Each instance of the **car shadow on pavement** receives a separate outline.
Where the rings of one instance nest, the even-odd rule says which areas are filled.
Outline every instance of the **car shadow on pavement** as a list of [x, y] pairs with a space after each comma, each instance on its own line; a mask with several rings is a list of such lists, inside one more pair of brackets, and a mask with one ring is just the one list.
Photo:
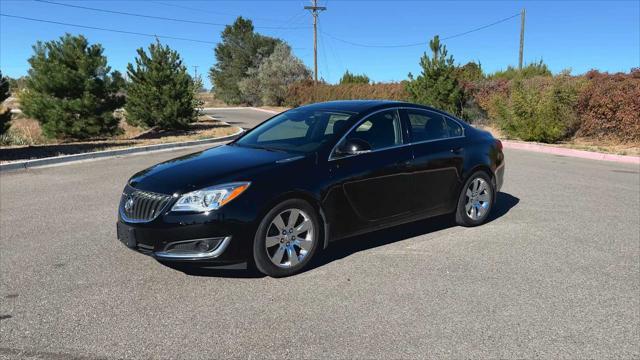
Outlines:
[[[453, 214], [449, 214], [417, 221], [384, 229], [369, 233], [340, 240], [332, 244], [315, 259], [305, 271], [308, 271], [325, 265], [336, 260], [342, 259], [355, 253], [390, 244], [426, 234], [435, 232], [457, 226]], [[496, 198], [496, 202], [492, 211], [487, 221], [489, 223], [503, 216], [519, 203], [520, 199], [508, 193], [499, 192]]]
[[[316, 257], [303, 272], [309, 271], [358, 252], [367, 250], [426, 234], [457, 226], [452, 213], [428, 219], [417, 221], [380, 230], [365, 234], [343, 239], [331, 244], [327, 249], [321, 252]], [[198, 267], [193, 265], [166, 264], [165, 265], [191, 276], [246, 278], [261, 278], [265, 276], [250, 266], [246, 269], [233, 270]], [[503, 216], [519, 203], [520, 199], [508, 193], [501, 192], [497, 194], [496, 202], [487, 223], [491, 222]]]

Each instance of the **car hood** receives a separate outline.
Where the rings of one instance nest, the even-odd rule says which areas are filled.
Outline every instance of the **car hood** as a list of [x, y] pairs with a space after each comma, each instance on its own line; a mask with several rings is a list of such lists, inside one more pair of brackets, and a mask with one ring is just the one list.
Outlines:
[[272, 168], [281, 164], [302, 159], [303, 156], [291, 153], [244, 147], [233, 145], [225, 145], [180, 157], [160, 163], [137, 173], [129, 181], [129, 185], [137, 189], [159, 193], [168, 194], [183, 193], [226, 182], [249, 180], [259, 171]]

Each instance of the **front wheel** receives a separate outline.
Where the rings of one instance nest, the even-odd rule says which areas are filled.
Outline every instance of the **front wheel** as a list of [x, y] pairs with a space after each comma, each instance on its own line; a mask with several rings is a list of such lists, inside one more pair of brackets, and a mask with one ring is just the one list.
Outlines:
[[493, 206], [494, 198], [494, 189], [490, 178], [486, 172], [482, 171], [478, 171], [471, 175], [462, 189], [458, 202], [456, 213], [456, 222], [460, 225], [469, 227], [479, 225], [485, 222]]
[[265, 215], [259, 226], [254, 239], [253, 252], [255, 264], [259, 271], [269, 276], [276, 277], [290, 276], [298, 272], [306, 266], [317, 251], [319, 245], [320, 227], [317, 214], [314, 208], [304, 200], [292, 199], [283, 202], [277, 205]]

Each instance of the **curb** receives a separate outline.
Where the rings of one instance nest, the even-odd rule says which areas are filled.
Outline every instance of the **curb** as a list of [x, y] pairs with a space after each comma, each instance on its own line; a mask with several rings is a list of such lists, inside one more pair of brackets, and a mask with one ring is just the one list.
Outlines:
[[219, 138], [199, 140], [184, 142], [179, 142], [151, 145], [113, 150], [109, 150], [53, 157], [0, 164], [0, 173], [6, 173], [6, 172], [58, 164], [82, 161], [86, 160], [115, 157], [125, 155], [140, 153], [146, 153], [164, 151], [210, 144], [223, 143], [236, 138], [244, 132], [244, 129], [240, 129], [237, 133], [227, 136]]
[[621, 155], [601, 153], [589, 151], [566, 148], [544, 145], [537, 143], [530, 143], [504, 140], [500, 140], [505, 148], [552, 154], [556, 155], [580, 158], [593, 160], [608, 161], [612, 162], [633, 164], [640, 165], [640, 157], [634, 156]]

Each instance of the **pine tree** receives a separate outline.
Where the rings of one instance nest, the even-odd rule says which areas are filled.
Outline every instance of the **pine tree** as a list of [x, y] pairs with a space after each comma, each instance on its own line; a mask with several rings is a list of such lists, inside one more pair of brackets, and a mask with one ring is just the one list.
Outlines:
[[149, 45], [148, 54], [141, 48], [137, 49], [138, 56], [135, 60], [135, 66], [130, 63], [127, 68], [130, 81], [127, 90], [126, 118], [128, 123], [135, 126], [152, 127], [165, 130], [174, 129], [186, 129], [197, 117], [199, 101], [195, 98], [195, 94], [197, 85], [189, 74], [178, 53], [168, 46], [164, 46], [158, 40], [153, 44]]
[[345, 72], [339, 81], [339, 84], [369, 84], [370, 80], [369, 77], [364, 74], [354, 74], [346, 70]]
[[[262, 61], [271, 55], [278, 44], [282, 43], [281, 40], [255, 33], [252, 21], [239, 16], [234, 23], [225, 27], [221, 35], [222, 40], [215, 48], [216, 63], [208, 72], [215, 91], [216, 97], [230, 104], [249, 103], [256, 100], [256, 94], [252, 91], [246, 94], [241, 90], [241, 81], [249, 77], [254, 76]], [[248, 90], [252, 89], [250, 81], [242, 86]]]
[[0, 135], [4, 134], [9, 128], [12, 114], [11, 113], [11, 109], [2, 105], [1, 105], [10, 95], [9, 82], [7, 78], [2, 76], [2, 72], [0, 70]]
[[24, 113], [40, 122], [44, 135], [50, 137], [82, 139], [115, 134], [119, 130], [118, 121], [113, 115], [113, 111], [122, 105], [124, 99], [118, 92], [118, 83], [110, 74], [110, 68], [104, 55], [102, 46], [98, 44], [89, 45], [88, 41], [83, 35], [77, 36], [66, 34], [56, 41], [38, 42], [33, 48], [34, 54], [29, 60], [31, 67], [26, 82], [26, 90], [20, 93], [20, 103]]
[[446, 47], [440, 43], [439, 36], [435, 36], [429, 44], [433, 54], [430, 58], [426, 53], [421, 57], [420, 64], [422, 68], [422, 72], [418, 77], [414, 79], [413, 75], [409, 73], [409, 80], [407, 83], [406, 88], [411, 97], [412, 101], [424, 104], [456, 114], [460, 114], [462, 93], [456, 78], [456, 69], [452, 55], [447, 57], [447, 51]]

